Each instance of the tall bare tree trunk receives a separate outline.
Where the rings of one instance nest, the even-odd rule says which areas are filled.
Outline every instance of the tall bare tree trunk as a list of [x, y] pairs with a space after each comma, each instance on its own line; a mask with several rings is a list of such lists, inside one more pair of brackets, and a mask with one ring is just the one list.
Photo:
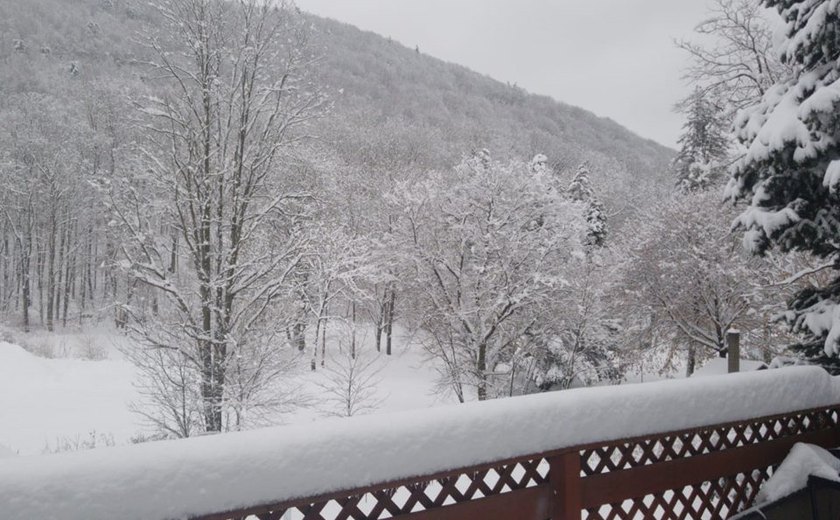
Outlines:
[[54, 331], [54, 310], [56, 290], [55, 291], [56, 275], [56, 265], [57, 227], [57, 217], [55, 208], [52, 208], [50, 218], [47, 242], [47, 247], [46, 282], [47, 286], [46, 309], [46, 326], [48, 331]]
[[28, 333], [31, 329], [30, 320], [31, 294], [31, 275], [30, 271], [31, 253], [31, 245], [29, 251], [22, 249], [21, 268], [22, 287], [21, 294], [22, 315], [24, 332]]
[[38, 291], [38, 307], [40, 324], [43, 326], [45, 322], [44, 305], [44, 273], [45, 269], [44, 264], [44, 254], [42, 245], [39, 239], [37, 243], [36, 264], [37, 285]]
[[392, 282], [389, 292], [389, 297], [387, 306], [386, 329], [386, 355], [391, 356], [392, 352], [393, 324], [395, 313], [395, 302], [396, 304], [395, 288]]
[[58, 258], [56, 268], [56, 276], [54, 294], [55, 305], [54, 316], [54, 320], [58, 320], [61, 315], [61, 304], [63, 300], [63, 285], [66, 281], [64, 274], [65, 268], [67, 261], [67, 227], [66, 223], [59, 231], [59, 237]]
[[328, 320], [325, 316], [322, 328], [321, 349], [321, 366], [324, 367], [325, 365], [326, 341]]
[[487, 373], [486, 358], [486, 343], [481, 343], [478, 347], [478, 354], [476, 367], [478, 372], [477, 377], [478, 377], [477, 396], [479, 401], [483, 401], [487, 399], [487, 379], [486, 371]]
[[10, 285], [11, 287], [9, 272], [9, 258], [11, 258], [12, 254], [9, 248], [8, 232], [6, 223], [4, 221], [3, 230], [3, 239], [1, 251], [2, 251], [2, 264], [0, 264], [0, 269], [2, 269], [2, 289], [0, 292], [0, 308], [5, 313], [8, 309], [8, 305], [10, 293]]
[[354, 359], [356, 358], [356, 346], [357, 322], [356, 305], [356, 301], [354, 298], [351, 302], [351, 358]]
[[[375, 329], [375, 345], [377, 352], [381, 352], [382, 335], [385, 328], [385, 318], [387, 309], [388, 295], [387, 283], [385, 289], [381, 298], [377, 297], [378, 298], [376, 311], [373, 316]], [[374, 286], [374, 294], [378, 294], [378, 289]]]

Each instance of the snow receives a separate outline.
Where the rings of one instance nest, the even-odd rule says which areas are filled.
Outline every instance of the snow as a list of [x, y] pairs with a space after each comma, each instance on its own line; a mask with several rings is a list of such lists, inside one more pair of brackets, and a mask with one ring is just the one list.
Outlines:
[[[17, 335], [14, 339], [28, 348], [0, 342], [0, 441], [12, 454], [35, 455], [65, 445], [72, 446], [90, 442], [92, 434], [101, 440], [103, 435], [118, 445], [126, 445], [139, 434], [150, 434], [140, 416], [130, 411], [127, 405], [139, 402], [140, 396], [133, 385], [136, 375], [134, 367], [123, 358], [116, 345], [127, 346], [126, 338], [107, 328], [80, 333], [55, 333], [35, 332]], [[435, 393], [435, 380], [438, 375], [433, 364], [426, 362], [424, 352], [417, 347], [415, 339], [403, 327], [395, 326], [393, 356], [381, 356], [381, 371], [377, 374], [376, 397], [380, 402], [375, 412], [387, 412], [426, 408], [445, 402], [454, 402], [454, 396], [441, 396]], [[324, 370], [310, 372], [308, 352], [293, 376], [293, 384], [310, 397], [322, 395], [327, 375]], [[274, 424], [307, 423], [320, 419], [329, 411], [325, 405], [295, 409], [274, 418]], [[357, 334], [359, 352], [374, 352], [372, 327], [360, 324]], [[348, 344], [349, 340], [337, 325], [329, 328], [328, 364], [337, 352], [333, 344]], [[52, 357], [38, 357], [28, 350]], [[97, 360], [83, 360], [78, 357], [89, 357]]]
[[830, 300], [823, 300], [814, 304], [803, 312], [800, 318], [801, 324], [817, 336], [826, 334], [826, 338], [824, 344], [824, 351], [829, 355], [835, 355], [840, 354], [840, 305]]
[[834, 160], [829, 163], [824, 176], [823, 185], [827, 187], [833, 195], [837, 191], [837, 186], [840, 182], [840, 160]]
[[787, 142], [800, 140], [804, 142], [808, 141], [809, 133], [805, 124], [796, 117], [798, 106], [798, 100], [795, 91], [786, 85], [774, 85], [764, 96], [764, 102], [771, 110], [760, 110], [760, 105], [740, 112], [736, 120], [736, 128], [740, 128], [740, 134], [742, 139], [747, 142], [751, 142], [745, 155], [735, 163], [736, 170], [746, 163], [766, 160], [772, 151], [783, 148]]
[[139, 431], [138, 417], [130, 412], [127, 405], [137, 397], [132, 384], [136, 371], [128, 362], [117, 359], [94, 361], [62, 358], [48, 359], [35, 356], [16, 345], [0, 341], [0, 444], [23, 454], [39, 453], [46, 449], [55, 449], [56, 445], [88, 438], [93, 433], [110, 435], [119, 443], [126, 442]]
[[[834, 15], [840, 7], [838, 0], [813, 0], [792, 2], [780, 12], [788, 22], [786, 31], [790, 34], [794, 28], [799, 29], [792, 33], [791, 37], [782, 42], [778, 49], [780, 55], [792, 60], [796, 55], [797, 51], [802, 48], [811, 46], [825, 36], [820, 34], [833, 27], [827, 23], [828, 19]], [[807, 22], [800, 27], [803, 19]]]
[[[750, 206], [743, 211], [735, 220], [733, 227], [742, 226], [747, 230], [762, 230], [765, 236], [771, 236], [779, 230], [799, 221], [800, 219], [796, 212], [791, 208], [785, 207], [778, 210], [772, 210], [761, 206], [761, 203], [769, 197], [766, 192], [762, 181], [756, 187]], [[756, 244], [756, 235], [745, 235], [744, 244], [747, 250], [753, 252], [757, 249]]]
[[[692, 377], [704, 377], [718, 375], [728, 374], [728, 359], [717, 357], [708, 361], [699, 369], [692, 374]], [[744, 359], [739, 359], [740, 372], [746, 372], [755, 371], [763, 368], [767, 368], [767, 364], [760, 361]]]
[[[454, 396], [436, 394], [435, 380], [438, 376], [434, 364], [427, 361], [414, 336], [402, 326], [395, 325], [393, 331], [394, 337], [393, 356], [381, 354], [374, 367], [376, 371], [376, 394], [373, 400], [380, 401], [374, 413], [384, 413], [426, 408], [443, 403], [454, 401]], [[322, 368], [313, 373], [308, 367], [309, 357], [301, 371], [295, 378], [295, 382], [305, 393], [316, 397], [324, 393], [322, 386], [328, 382], [329, 376]], [[284, 424], [295, 424], [309, 422], [323, 417], [328, 412], [329, 404], [324, 403], [319, 407], [303, 408], [284, 415], [281, 419]], [[328, 337], [327, 364], [342, 362], [340, 353], [335, 349], [334, 344], [349, 345], [349, 339], [346, 331], [333, 324], [329, 330]], [[372, 326], [359, 324], [357, 331], [357, 347], [360, 355], [369, 358], [375, 356], [374, 333]]]
[[7, 446], [0, 444], [0, 459], [2, 459], [16, 456], [18, 454], [17, 453]]
[[787, 356], [781, 356], [777, 356], [772, 359], [768, 366], [769, 369], [774, 369], [797, 365], [803, 365], [808, 364], [802, 360], [803, 359]]
[[837, 104], [840, 103], [840, 80], [835, 80], [824, 85], [818, 89], [809, 97], [803, 101], [800, 110], [800, 117], [805, 118], [810, 118], [821, 113], [832, 112]]
[[783, 369], [612, 387], [588, 388], [407, 412], [365, 416], [206, 437], [43, 456], [24, 456], [7, 459], [0, 466], [0, 499], [7, 520], [50, 519], [100, 519], [147, 520], [180, 518], [336, 491], [587, 443], [706, 425], [835, 404], [840, 396], [840, 382], [818, 367], [793, 367]]
[[803, 72], [794, 84], [783, 83], [775, 85], [767, 91], [761, 103], [740, 113], [735, 124], [741, 139], [750, 143], [746, 154], [734, 164], [734, 171], [740, 171], [748, 165], [767, 160], [773, 154], [784, 149], [791, 144], [795, 145], [793, 158], [797, 163], [802, 163], [818, 156], [834, 145], [834, 140], [822, 135], [816, 139], [808, 123], [817, 114], [831, 111], [840, 100], [840, 80], [824, 85], [825, 70]]
[[758, 504], [779, 500], [807, 486], [808, 477], [812, 475], [835, 481], [840, 482], [840, 460], [824, 448], [814, 445], [802, 443], [797, 443], [776, 471], [762, 486], [756, 500]]

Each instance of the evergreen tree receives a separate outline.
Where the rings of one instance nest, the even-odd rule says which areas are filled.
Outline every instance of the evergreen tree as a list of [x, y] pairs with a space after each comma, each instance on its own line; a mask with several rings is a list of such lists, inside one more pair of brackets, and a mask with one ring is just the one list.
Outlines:
[[[793, 67], [794, 73], [789, 79], [778, 82], [767, 91], [760, 102], [741, 113], [736, 121], [737, 137], [747, 148], [747, 154], [733, 166], [727, 193], [730, 198], [749, 198], [750, 205], [738, 218], [739, 225], [745, 229], [745, 244], [758, 254], [774, 246], [784, 251], [806, 251], [826, 260], [827, 265], [840, 269], [840, 191], [840, 64], [840, 4], [835, 0], [764, 0], [765, 6], [777, 9], [787, 24], [786, 37], [779, 50], [784, 61]], [[803, 341], [793, 348], [835, 373], [840, 373], [840, 276], [835, 276], [830, 284], [801, 291], [790, 301], [786, 317], [796, 330], [803, 333]]]
[[568, 196], [574, 201], [584, 203], [587, 207], [585, 213], [588, 227], [586, 244], [601, 247], [606, 240], [607, 230], [607, 216], [602, 204], [595, 195], [589, 179], [589, 168], [587, 164], [583, 162], [579, 167], [567, 190]]
[[726, 123], [717, 107], [706, 98], [700, 89], [696, 89], [681, 105], [681, 110], [686, 113], [687, 120], [683, 127], [683, 133], [679, 140], [680, 150], [673, 164], [678, 189], [682, 191], [695, 191], [708, 188], [724, 177], [725, 169], [720, 163], [727, 156], [728, 142], [726, 134]]

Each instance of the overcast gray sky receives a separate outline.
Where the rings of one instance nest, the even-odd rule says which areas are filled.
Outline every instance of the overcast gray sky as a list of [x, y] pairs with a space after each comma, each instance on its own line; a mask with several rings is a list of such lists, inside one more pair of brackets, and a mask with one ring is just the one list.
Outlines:
[[707, 0], [296, 0], [303, 10], [349, 23], [394, 39], [410, 47], [419, 46], [421, 52], [452, 62], [458, 63], [502, 81], [515, 83], [533, 93], [544, 94], [613, 119], [641, 135], [674, 147], [682, 124], [680, 116], [672, 112], [672, 105], [688, 91], [680, 78], [686, 57], [673, 44], [674, 38], [688, 36], [706, 14]]

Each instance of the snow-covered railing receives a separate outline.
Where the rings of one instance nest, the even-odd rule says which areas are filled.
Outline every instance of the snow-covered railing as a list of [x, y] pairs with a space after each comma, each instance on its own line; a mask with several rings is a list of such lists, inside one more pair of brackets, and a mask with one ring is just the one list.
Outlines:
[[224, 520], [250, 517], [265, 520], [310, 520], [404, 518], [408, 520], [489, 519], [534, 520], [581, 518], [720, 518], [750, 503], [759, 486], [796, 441], [829, 446], [840, 445], [840, 382], [817, 367], [790, 368], [686, 380], [576, 390], [394, 414], [325, 421], [304, 425], [58, 455], [0, 460], [0, 517], [7, 519], [163, 520], [176, 519]]

